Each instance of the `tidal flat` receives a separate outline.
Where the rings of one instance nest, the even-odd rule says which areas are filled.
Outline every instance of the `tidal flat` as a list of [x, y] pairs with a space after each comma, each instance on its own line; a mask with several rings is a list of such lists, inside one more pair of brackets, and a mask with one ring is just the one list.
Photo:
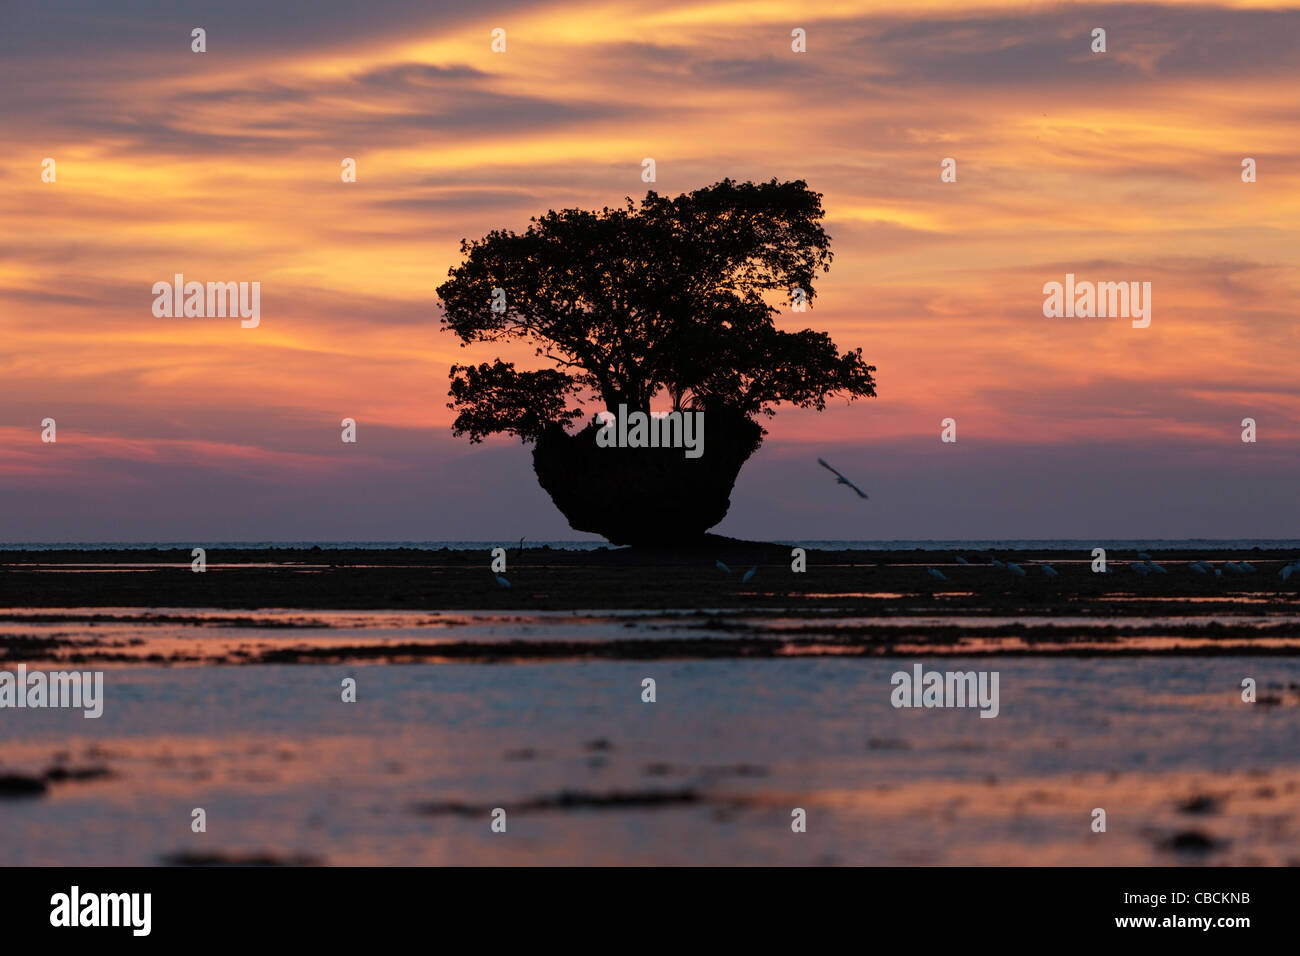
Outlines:
[[[1299, 865], [1300, 848], [1300, 576], [1279, 577], [1290, 553], [1151, 555], [1169, 573], [1091, 573], [1087, 555], [999, 554], [1027, 573], [925, 553], [808, 553], [808, 572], [791, 573], [787, 549], [666, 559], [617, 551], [586, 553], [511, 550], [502, 588], [483, 553], [209, 554], [205, 573], [191, 572], [188, 553], [5, 553], [0, 568], [0, 669], [103, 671], [103, 716], [70, 709], [0, 709], [0, 864], [279, 865], [791, 864], [796, 865]], [[895, 708], [891, 678], [920, 664], [927, 670], [999, 672], [997, 718], [966, 708]], [[1183, 561], [1248, 561], [1255, 571], [1201, 576]], [[806, 815], [806, 833], [790, 829], [794, 811]], [[506, 832], [491, 830], [495, 810], [505, 811]], [[192, 830], [193, 810], [203, 809], [206, 831]], [[1106, 832], [1094, 831], [1095, 810], [1106, 811]]]

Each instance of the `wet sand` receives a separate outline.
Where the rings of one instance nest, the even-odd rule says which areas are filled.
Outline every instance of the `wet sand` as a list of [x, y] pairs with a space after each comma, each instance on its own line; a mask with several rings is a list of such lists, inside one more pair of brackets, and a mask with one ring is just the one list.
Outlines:
[[345, 615], [288, 611], [228, 612], [66, 608], [0, 610], [0, 661], [7, 666], [183, 666], [368, 663], [515, 663], [595, 660], [766, 659], [817, 657], [979, 656], [1092, 657], [1300, 657], [1300, 620], [1294, 617], [1200, 615], [1171, 618], [1026, 618], [987, 626], [979, 614], [910, 620], [905, 617], [867, 619], [832, 613], [806, 616], [777, 611], [519, 613], [497, 612], [351, 612]]
[[[1149, 553], [1168, 573], [1141, 575], [1112, 553], [1110, 575], [1092, 574], [1090, 554], [998, 552], [1025, 569], [1023, 578], [970, 552], [967, 566], [937, 552], [809, 552], [807, 573], [791, 573], [788, 548], [717, 541], [705, 554], [509, 549], [508, 590], [495, 581], [486, 551], [209, 551], [206, 573], [191, 572], [189, 551], [0, 553], [0, 667], [104, 669], [104, 715], [91, 720], [74, 710], [4, 710], [0, 732], [0, 865], [659, 864], [1300, 865], [1300, 575], [1279, 578], [1290, 552]], [[942, 669], [1000, 671], [1000, 714], [988, 721], [971, 709], [894, 709], [891, 674], [920, 662]], [[1254, 572], [1197, 575], [1186, 561], [1249, 561]], [[792, 807], [807, 811], [808, 832], [791, 833]], [[508, 811], [509, 834], [491, 832], [494, 809]], [[193, 808], [207, 811], [208, 832], [190, 830]], [[644, 677], [657, 680], [656, 703], [641, 700]], [[1242, 700], [1242, 678], [1258, 681], [1256, 702]], [[1092, 831], [1094, 809], [1107, 810], [1108, 832]], [[357, 701], [342, 701], [343, 679], [356, 680]]]
[[[104, 717], [91, 721], [69, 711], [9, 711], [0, 722], [0, 776], [23, 779], [0, 791], [0, 865], [51, 864], [221, 865], [392, 864], [1179, 865], [1295, 865], [1300, 862], [1300, 662], [1293, 659], [1093, 659], [1021, 657], [998, 660], [1003, 701], [998, 719], [982, 720], [974, 710], [895, 710], [889, 703], [891, 673], [904, 659], [560, 661], [503, 666], [456, 663], [389, 666], [123, 667], [107, 673]], [[1238, 683], [1244, 673], [1283, 701], [1270, 707], [1242, 703]], [[346, 676], [357, 680], [357, 703], [341, 702], [338, 683]], [[644, 676], [658, 680], [658, 701], [651, 706], [639, 697]], [[807, 833], [790, 831], [792, 809], [807, 811]], [[490, 830], [496, 807], [508, 813], [507, 834]], [[207, 833], [192, 832], [191, 812], [206, 810]], [[1096, 807], [1107, 811], [1107, 832], [1091, 830]], [[971, 658], [953, 658], [955, 668], [982, 667]]]

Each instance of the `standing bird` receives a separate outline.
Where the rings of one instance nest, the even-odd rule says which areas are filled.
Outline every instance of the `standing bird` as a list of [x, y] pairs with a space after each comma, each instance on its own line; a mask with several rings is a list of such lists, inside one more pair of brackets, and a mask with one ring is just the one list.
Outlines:
[[825, 468], [837, 476], [837, 484], [841, 484], [846, 485], [852, 489], [863, 499], [867, 499], [868, 495], [862, 491], [835, 469], [827, 463], [824, 459], [818, 458], [818, 463]]

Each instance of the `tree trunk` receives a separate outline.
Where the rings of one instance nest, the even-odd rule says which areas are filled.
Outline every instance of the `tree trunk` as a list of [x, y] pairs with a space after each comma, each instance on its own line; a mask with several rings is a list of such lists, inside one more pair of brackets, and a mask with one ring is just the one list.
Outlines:
[[575, 530], [598, 533], [613, 543], [623, 545], [685, 543], [699, 538], [724, 518], [730, 505], [729, 497], [740, 468], [762, 442], [761, 427], [739, 411], [716, 408], [706, 413], [702, 456], [688, 459], [683, 448], [631, 448], [599, 447], [594, 440], [599, 427], [594, 422], [573, 436], [554, 425], [536, 442], [533, 458], [538, 481]]

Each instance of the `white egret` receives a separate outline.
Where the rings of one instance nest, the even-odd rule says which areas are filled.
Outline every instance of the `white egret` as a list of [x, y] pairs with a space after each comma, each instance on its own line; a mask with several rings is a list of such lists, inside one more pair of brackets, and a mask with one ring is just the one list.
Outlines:
[[858, 494], [862, 499], [867, 499], [868, 495], [862, 491], [855, 485], [835, 469], [827, 463], [824, 459], [818, 458], [818, 463], [830, 471], [837, 476], [837, 484], [842, 484], [848, 486]]

